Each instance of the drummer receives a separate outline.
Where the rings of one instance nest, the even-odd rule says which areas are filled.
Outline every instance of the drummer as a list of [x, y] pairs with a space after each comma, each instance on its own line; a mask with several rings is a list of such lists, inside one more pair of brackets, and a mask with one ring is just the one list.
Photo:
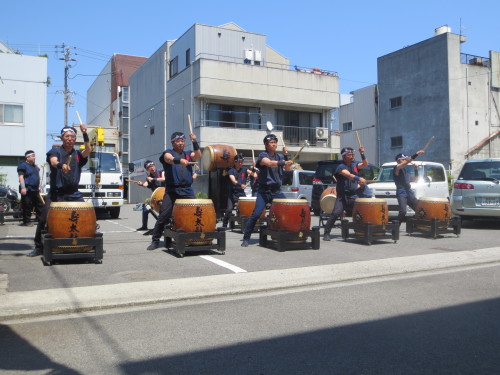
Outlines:
[[234, 161], [234, 167], [228, 170], [227, 175], [230, 183], [229, 187], [227, 203], [226, 209], [225, 213], [223, 217], [223, 227], [227, 229], [228, 222], [234, 207], [239, 198], [246, 196], [245, 190], [249, 171], [247, 167], [243, 167], [244, 157], [240, 154], [235, 156]]
[[[140, 185], [150, 189], [154, 192], [158, 188], [164, 186], [165, 177], [163, 169], [156, 169], [154, 162], [150, 160], [145, 160], [144, 167], [146, 171], [146, 181]], [[139, 231], [148, 231], [148, 217], [150, 210], [144, 202], [142, 205], [142, 226], [136, 230]]]
[[[414, 211], [416, 207], [417, 199], [412, 189], [411, 191], [410, 177], [407, 173], [405, 167], [419, 156], [424, 154], [425, 150], [420, 150], [411, 156], [407, 156], [401, 153], [396, 155], [395, 159], [397, 163], [393, 170], [393, 178], [396, 185], [396, 196], [399, 207], [398, 219], [400, 224], [405, 220], [407, 211], [407, 206], [410, 206]], [[418, 177], [418, 166], [414, 163], [415, 176]]]
[[339, 164], [334, 174], [336, 181], [337, 198], [334, 205], [333, 210], [328, 219], [325, 225], [323, 240], [326, 241], [330, 241], [330, 232], [337, 218], [341, 216], [344, 211], [349, 215], [351, 215], [355, 199], [359, 197], [360, 192], [358, 184], [366, 185], [366, 180], [363, 178], [358, 176], [358, 171], [368, 166], [368, 161], [364, 154], [364, 147], [360, 146], [359, 150], [362, 161], [357, 163], [354, 159], [354, 149], [350, 147], [342, 147], [341, 154], [344, 163]]
[[43, 246], [41, 240], [41, 232], [46, 227], [48, 213], [51, 202], [78, 201], [84, 201], [81, 193], [78, 189], [82, 167], [87, 163], [91, 148], [86, 125], [81, 124], [80, 127], [83, 137], [85, 147], [83, 151], [74, 148], [76, 140], [77, 129], [70, 127], [66, 127], [62, 129], [60, 138], [62, 142], [62, 146], [54, 146], [47, 154], [47, 161], [50, 166], [50, 192], [45, 198], [45, 204], [42, 210], [37, 226], [34, 242], [35, 248], [28, 256], [33, 257], [43, 254]]
[[165, 173], [165, 193], [158, 218], [153, 230], [152, 241], [146, 250], [154, 250], [158, 248], [160, 239], [167, 221], [171, 218], [174, 204], [177, 199], [195, 199], [195, 195], [191, 186], [193, 182], [193, 164], [189, 163], [199, 160], [201, 156], [200, 148], [194, 133], [190, 133], [190, 138], [193, 145], [193, 151], [184, 151], [185, 143], [185, 135], [181, 132], [174, 132], [171, 136], [172, 149], [168, 149], [163, 152], [159, 159], [163, 166]]
[[273, 134], [268, 134], [263, 140], [266, 150], [259, 155], [255, 165], [259, 169], [258, 180], [258, 189], [255, 207], [251, 216], [246, 223], [243, 239], [241, 246], [248, 247], [250, 237], [257, 220], [265, 209], [267, 204], [271, 203], [274, 198], [287, 198], [281, 191], [283, 169], [290, 170], [293, 161], [288, 159], [288, 151], [285, 145], [283, 148], [283, 154], [276, 153], [278, 138]]

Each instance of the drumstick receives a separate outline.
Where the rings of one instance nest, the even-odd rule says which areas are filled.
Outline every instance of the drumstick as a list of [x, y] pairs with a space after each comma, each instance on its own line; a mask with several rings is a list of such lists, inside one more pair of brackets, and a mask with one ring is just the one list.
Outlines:
[[255, 165], [255, 160], [254, 151], [252, 147], [252, 156], [253, 162]]
[[355, 132], [357, 139], [359, 147], [363, 147], [362, 146], [359, 135], [357, 129]]
[[434, 140], [435, 138], [435, 136], [432, 136], [427, 143], [423, 149], [423, 151], [427, 151], [426, 150]]
[[84, 124], [83, 123], [80, 116], [78, 111], [76, 111], [76, 114], [78, 118], [80, 125]]
[[280, 133], [279, 135], [280, 139], [283, 145], [283, 147], [286, 147], [286, 145]]
[[68, 167], [68, 170], [70, 170], [70, 165], [72, 158], [72, 154], [70, 154], [67, 159], [66, 163]]
[[190, 114], [186, 115], [188, 116], [188, 121], [190, 130], [190, 134], [193, 134], [193, 130], [191, 120]]
[[134, 180], [126, 179], [127, 182], [131, 182], [136, 183], [142, 185], [143, 183], [144, 182]]
[[197, 162], [188, 162], [187, 164], [193, 165], [197, 164]]

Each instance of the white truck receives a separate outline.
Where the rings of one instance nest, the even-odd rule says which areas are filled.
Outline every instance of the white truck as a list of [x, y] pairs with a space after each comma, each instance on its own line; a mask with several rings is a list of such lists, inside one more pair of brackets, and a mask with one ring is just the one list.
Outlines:
[[[422, 197], [449, 198], [449, 191], [447, 174], [443, 165], [439, 163], [423, 161], [414, 161], [405, 167], [408, 173], [411, 177], [411, 187], [414, 191], [417, 199]], [[397, 216], [399, 208], [396, 196], [396, 187], [393, 178], [393, 170], [397, 163], [395, 162], [389, 162], [383, 164], [376, 180], [368, 185], [373, 192], [375, 198], [383, 198], [387, 200], [389, 211], [391, 216]], [[418, 178], [415, 179], [414, 165], [418, 165]], [[414, 215], [413, 210], [408, 206], [407, 215]]]
[[124, 183], [121, 165], [118, 154], [111, 152], [106, 152], [100, 151], [100, 146], [104, 146], [104, 130], [99, 127], [92, 130], [89, 134], [92, 148], [92, 152], [90, 153], [88, 163], [83, 167], [79, 185], [79, 190], [83, 195], [84, 200], [92, 203], [97, 211], [108, 211], [113, 219], [119, 217], [121, 207], [124, 203], [123, 195], [124, 191]]

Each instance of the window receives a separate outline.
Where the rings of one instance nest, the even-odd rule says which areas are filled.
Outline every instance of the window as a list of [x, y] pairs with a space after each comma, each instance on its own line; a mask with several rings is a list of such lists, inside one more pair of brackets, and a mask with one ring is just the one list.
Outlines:
[[127, 106], [122, 106], [122, 111], [121, 113], [122, 117], [129, 117], [129, 107]]
[[175, 58], [171, 60], [169, 64], [170, 66], [170, 78], [174, 76], [178, 73], [178, 57], [176, 56]]
[[313, 112], [307, 112], [284, 110], [276, 110], [277, 124], [276, 128], [283, 131], [283, 138], [288, 146], [288, 142], [297, 145], [301, 145], [306, 140], [312, 140], [316, 139], [316, 127], [322, 127], [322, 118], [321, 113]]
[[395, 137], [391, 137], [391, 148], [403, 147], [403, 140], [402, 136], [397, 136]]
[[23, 117], [23, 105], [0, 104], [0, 124], [23, 125], [24, 122]]
[[390, 103], [391, 109], [393, 108], [397, 108], [402, 106], [402, 97], [400, 96], [398, 97], [392, 98], [390, 99]]
[[425, 175], [432, 178], [432, 182], [441, 182], [445, 181], [445, 173], [443, 168], [436, 166], [426, 166], [425, 169]]
[[154, 135], [155, 133], [155, 126], [151, 126], [150, 129], [150, 135]]
[[260, 109], [256, 107], [237, 106], [231, 105], [218, 104], [208, 103], [206, 111], [206, 117], [208, 126], [241, 128], [249, 128], [258, 129], [260, 128], [261, 120]]
[[121, 119], [121, 132], [125, 134], [128, 134], [129, 132], [129, 118], [127, 117]]
[[342, 124], [342, 131], [348, 131], [352, 130], [352, 122], [347, 122]]
[[186, 51], [186, 56], [185, 54], [186, 62], [186, 67], [190, 65], [191, 63], [190, 49], [189, 47]]
[[122, 101], [125, 102], [129, 102], [129, 87], [122, 87]]

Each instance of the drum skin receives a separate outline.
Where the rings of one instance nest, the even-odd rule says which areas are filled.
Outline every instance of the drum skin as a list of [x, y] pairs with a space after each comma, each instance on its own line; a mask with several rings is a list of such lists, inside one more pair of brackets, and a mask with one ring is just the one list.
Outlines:
[[272, 231], [277, 231], [294, 232], [298, 235], [289, 242], [305, 242], [306, 238], [303, 236], [302, 232], [310, 230], [311, 219], [310, 208], [307, 200], [301, 199], [273, 199], [269, 214], [269, 229]]
[[[389, 214], [387, 201], [385, 199], [369, 198], [357, 198], [354, 203], [352, 216], [353, 222], [357, 225], [362, 225], [369, 222], [373, 225], [383, 225], [383, 230], [373, 232], [373, 235], [384, 235], [388, 221], [388, 214]], [[363, 235], [364, 231], [355, 230], [355, 233], [359, 235]]]
[[165, 187], [158, 187], [153, 191], [150, 202], [151, 207], [156, 213], [160, 213], [161, 203], [162, 202], [165, 192]]
[[188, 240], [184, 243], [188, 246], [193, 245], [211, 245], [213, 238], [207, 238], [202, 234], [205, 232], [214, 232], [216, 228], [216, 217], [214, 205], [211, 199], [177, 199], [174, 204], [173, 211], [173, 230], [177, 231], [181, 229], [186, 233], [201, 232], [200, 240]]
[[327, 187], [322, 193], [320, 197], [320, 206], [323, 212], [330, 214], [334, 211], [333, 210], [336, 200], [337, 196], [337, 193], [336, 188], [331, 187]]
[[51, 234], [53, 238], [76, 238], [80, 237], [89, 238], [94, 238], [96, 231], [96, 214], [92, 203], [88, 202], [51, 202], [47, 219], [48, 233]]
[[[435, 218], [439, 221], [445, 221], [447, 225], [442, 225], [437, 228], [442, 229], [446, 229], [449, 225], [451, 217], [451, 213], [449, 200], [446, 198], [420, 197], [417, 202], [415, 212], [415, 219], [420, 220], [426, 221], [430, 221]], [[418, 228], [423, 229], [429, 229], [431, 224], [429, 222], [429, 226], [425, 226], [419, 225]]]
[[216, 144], [214, 145], [210, 145], [204, 148], [202, 154], [202, 163], [205, 170], [210, 171], [215, 171], [218, 169], [232, 168], [234, 165], [234, 158], [237, 154], [233, 146], [227, 145]]
[[[240, 197], [238, 200], [237, 209], [238, 207], [238, 215], [241, 216], [245, 216], [250, 217], [252, 214], [256, 204], [256, 197]], [[265, 216], [266, 211], [265, 208], [260, 216], [261, 218]]]

